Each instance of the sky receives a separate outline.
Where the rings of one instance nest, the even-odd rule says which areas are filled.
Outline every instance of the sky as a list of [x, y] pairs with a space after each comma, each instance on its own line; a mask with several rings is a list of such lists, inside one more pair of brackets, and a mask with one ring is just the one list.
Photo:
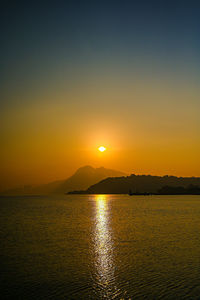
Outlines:
[[[96, 1], [47, 1], [4, 1], [1, 5], [1, 49], [0, 62], [1, 66], [0, 128], [1, 149], [0, 160], [1, 169], [0, 190], [26, 184], [38, 184], [69, 177], [79, 166], [88, 165], [117, 169], [128, 173], [143, 174], [189, 176], [200, 176], [200, 120], [199, 116], [200, 106], [200, 6], [197, 1], [132, 1]], [[97, 148], [103, 144], [108, 150], [100, 154]]]

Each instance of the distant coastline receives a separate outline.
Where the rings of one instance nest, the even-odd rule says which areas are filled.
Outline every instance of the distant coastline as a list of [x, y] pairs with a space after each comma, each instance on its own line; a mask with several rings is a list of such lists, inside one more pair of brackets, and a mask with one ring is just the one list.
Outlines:
[[138, 175], [132, 174], [128, 176], [122, 172], [101, 167], [99, 168], [94, 168], [90, 166], [85, 166], [78, 169], [72, 176], [65, 180], [57, 181], [34, 187], [27, 185], [23, 187], [6, 191], [1, 193], [2, 196], [32, 196], [43, 195], [84, 194], [123, 194], [148, 196], [149, 195], [200, 195], [200, 177], [180, 177], [165, 175], [166, 176]]
[[[159, 195], [157, 196], [162, 195], [167, 195], [171, 196], [176, 195], [200, 195], [200, 191], [199, 193], [178, 193], [180, 194], [172, 193], [165, 194], [159, 193], [130, 193], [132, 194], [128, 193], [101, 193], [104, 194], [118, 195], [122, 195], [137, 196], [148, 196]], [[99, 195], [99, 193], [89, 193], [86, 191], [71, 191], [73, 192], [64, 193], [67, 195]]]
[[144, 196], [153, 195], [200, 195], [200, 178], [194, 177], [183, 177], [167, 176], [159, 177], [161, 176], [141, 175], [133, 175], [135, 174], [125, 177], [110, 177], [103, 180], [91, 186], [85, 190], [78, 190], [70, 191], [66, 194], [119, 194], [140, 195]]

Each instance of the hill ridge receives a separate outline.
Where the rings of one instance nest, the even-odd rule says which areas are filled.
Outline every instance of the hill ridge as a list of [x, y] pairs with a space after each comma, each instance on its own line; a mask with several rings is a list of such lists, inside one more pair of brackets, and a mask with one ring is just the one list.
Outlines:
[[[200, 187], [200, 177], [179, 177], [168, 175], [161, 176], [151, 175], [139, 175], [131, 174], [130, 176], [114, 177], [109, 177], [102, 180], [95, 184], [90, 186], [87, 190], [79, 192], [83, 193], [94, 194], [126, 194], [130, 192], [137, 193], [157, 193], [161, 189], [166, 186], [172, 187], [181, 187], [186, 188], [191, 185], [195, 186]], [[78, 192], [74, 191], [76, 193]]]

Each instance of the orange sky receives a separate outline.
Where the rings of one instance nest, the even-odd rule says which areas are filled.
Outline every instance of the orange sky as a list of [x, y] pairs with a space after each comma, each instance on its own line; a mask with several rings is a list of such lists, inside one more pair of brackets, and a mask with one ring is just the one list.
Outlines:
[[[69, 85], [52, 86], [48, 89], [38, 90], [34, 93], [24, 92], [17, 95], [11, 93], [8, 97], [15, 99], [12, 106], [5, 106], [1, 120], [1, 164], [2, 168], [1, 177], [1, 189], [26, 184], [37, 184], [67, 178], [79, 167], [87, 164], [97, 167], [102, 166], [119, 170], [129, 173], [162, 175], [167, 174], [182, 176], [200, 176], [200, 168], [199, 155], [200, 151], [199, 130], [199, 105], [198, 101], [199, 89], [186, 82], [175, 85], [170, 78], [127, 78], [105, 73], [99, 75], [89, 74], [86, 79], [78, 80]], [[101, 153], [96, 149], [102, 145], [106, 146], [108, 151]], [[15, 100], [21, 96], [20, 101]]]
[[[154, 3], [150, 1], [66, 1], [50, 3], [23, 1], [14, 5], [9, 1], [4, 1], [2, 8], [2, 53], [0, 57], [1, 72], [0, 103], [0, 190], [20, 185], [45, 183], [70, 176], [78, 168], [85, 165], [111, 168], [129, 173], [186, 176], [200, 176], [200, 116], [200, 54], [199, 31], [200, 26], [199, 3], [173, 1], [173, 6], [169, 1]], [[107, 152], [100, 154], [97, 149], [101, 145], [107, 146]]]

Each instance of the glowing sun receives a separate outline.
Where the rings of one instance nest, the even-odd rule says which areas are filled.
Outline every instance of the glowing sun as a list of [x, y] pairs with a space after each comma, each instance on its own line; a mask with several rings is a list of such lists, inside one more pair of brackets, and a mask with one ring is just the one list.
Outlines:
[[107, 151], [105, 150], [107, 149], [103, 146], [101, 146], [97, 149], [101, 152]]

